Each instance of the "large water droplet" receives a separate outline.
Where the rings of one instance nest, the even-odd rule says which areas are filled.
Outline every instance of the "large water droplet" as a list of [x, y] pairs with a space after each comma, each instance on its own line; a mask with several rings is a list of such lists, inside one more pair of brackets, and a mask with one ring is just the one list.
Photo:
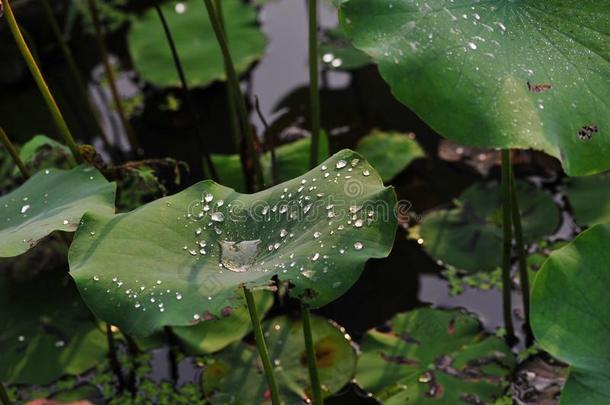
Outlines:
[[221, 212], [214, 212], [211, 216], [211, 218], [213, 221], [220, 222], [224, 221], [224, 214]]
[[221, 264], [231, 271], [238, 272], [245, 272], [249, 270], [255, 262], [256, 257], [261, 239], [251, 240], [238, 242], [232, 241], [218, 241], [221, 248]]
[[340, 160], [336, 163], [336, 167], [337, 169], [341, 169], [345, 167], [346, 167], [347, 163], [345, 160]]

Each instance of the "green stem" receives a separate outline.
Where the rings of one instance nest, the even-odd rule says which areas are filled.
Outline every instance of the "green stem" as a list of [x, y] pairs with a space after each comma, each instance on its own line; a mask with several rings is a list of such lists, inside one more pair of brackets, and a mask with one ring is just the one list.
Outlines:
[[520, 284], [522, 294], [523, 306], [527, 331], [529, 331], [530, 320], [529, 319], [529, 311], [530, 291], [528, 274], [526, 256], [519, 206], [516, 191], [515, 179], [513, 171], [511, 169], [511, 203], [512, 219], [518, 256], [518, 261]]
[[[228, 107], [229, 111], [230, 127], [231, 132], [234, 144], [235, 149], [239, 154], [240, 148], [239, 121], [236, 109], [233, 95], [231, 90], [231, 86], [227, 84], [226, 89], [226, 94]], [[219, 22], [224, 33], [226, 38], [226, 28], [225, 24], [224, 19], [223, 9], [221, 0], [214, 0], [214, 5], [218, 18]], [[243, 171], [248, 169], [242, 163]], [[247, 179], [247, 173], [245, 177]]]
[[263, 125], [264, 129], [264, 137], [267, 149], [270, 153], [271, 163], [272, 185], [276, 185], [279, 184], [279, 176], [277, 164], [277, 160], [276, 156], [274, 135], [271, 130], [261, 110], [259, 101], [258, 97], [254, 96], [255, 104], [255, 109]]
[[100, 135], [101, 139], [109, 153], [112, 151], [112, 146], [99, 120], [88, 94], [84, 80], [79, 70], [72, 54], [64, 39], [58, 24], [48, 0], [41, 0], [49, 24], [56, 41], [60, 48], [71, 74], [74, 79], [78, 90], [85, 103], [87, 110], [94, 122]]
[[117, 378], [118, 382], [118, 388], [121, 393], [124, 389], [125, 385], [120, 363], [117, 356], [116, 348], [111, 325], [108, 323], [106, 323], [106, 333], [108, 348], [108, 356], [111, 367]]
[[66, 122], [44, 78], [40, 69], [35, 61], [33, 56], [24, 38], [13, 13], [9, 0], [2, 0], [7, 21], [11, 32], [22, 55], [45, 101], [60, 134], [70, 149], [75, 158], [78, 162], [82, 162], [82, 158], [78, 146], [74, 140]]
[[140, 146], [134, 131], [127, 117], [123, 103], [119, 92], [116, 83], [115, 75], [110, 62], [108, 53], [104, 39], [104, 35], [97, 7], [94, 0], [87, 0], [88, 7], [90, 12], [94, 27], [97, 46], [115, 105], [132, 150], [137, 154], [140, 154]]
[[304, 304], [302, 302], [301, 310], [304, 338], [306, 349], [307, 360], [314, 405], [323, 405], [322, 391], [316, 361], [316, 354], [313, 339], [311, 324], [311, 316], [309, 308]]
[[11, 402], [7, 392], [3, 384], [3, 383], [0, 382], [0, 400], [2, 404], [3, 405], [11, 405]]
[[216, 169], [213, 163], [209, 152], [205, 146], [204, 141], [204, 132], [199, 114], [196, 112], [184, 70], [180, 59], [177, 50], [171, 31], [161, 7], [157, 4], [155, 4], [155, 8], [162, 25], [171, 51], [174, 64], [181, 83], [182, 88], [187, 106], [188, 109], [195, 122], [198, 134], [202, 155], [211, 177], [215, 181], [219, 181]]
[[309, 67], [310, 85], [309, 89], [310, 95], [310, 105], [311, 137], [310, 166], [312, 169], [317, 166], [318, 162], [319, 137], [320, 129], [320, 105], [318, 83], [319, 79], [318, 42], [318, 27], [317, 18], [318, 14], [317, 7], [317, 0], [309, 0]]
[[225, 66], [228, 84], [230, 86], [232, 98], [236, 105], [238, 116], [241, 122], [241, 128], [245, 138], [250, 157], [254, 166], [256, 177], [256, 183], [259, 190], [263, 188], [264, 182], [262, 171], [256, 150], [253, 131], [248, 119], [248, 114], [245, 102], [239, 85], [239, 81], [234, 67], [227, 40], [218, 17], [218, 15], [211, 0], [204, 0], [208, 15], [216, 37], [222, 52]]
[[515, 339], [514, 330], [512, 319], [511, 290], [511, 274], [510, 276], [511, 264], [512, 232], [511, 219], [511, 173], [510, 150], [502, 150], [502, 176], [503, 216], [503, 233], [504, 237], [503, 242], [502, 280], [503, 310], [504, 321], [507, 335], [507, 341], [512, 343]]
[[0, 128], [0, 139], [6, 148], [25, 179], [28, 179], [31, 175], [30, 173], [21, 159], [16, 149], [10, 140], [5, 132], [1, 126]]
[[252, 292], [248, 290], [245, 285], [243, 289], [253, 328], [256, 343], [259, 355], [261, 359], [271, 394], [272, 404], [275, 405], [280, 405], [279, 392], [275, 378], [266, 343], [264, 337], [259, 317], [257, 311]]

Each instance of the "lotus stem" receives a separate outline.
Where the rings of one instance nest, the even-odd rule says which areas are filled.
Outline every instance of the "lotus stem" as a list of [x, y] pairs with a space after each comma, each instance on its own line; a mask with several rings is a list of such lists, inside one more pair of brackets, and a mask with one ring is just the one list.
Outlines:
[[15, 163], [19, 169], [23, 177], [27, 180], [31, 175], [29, 171], [21, 159], [16, 149], [10, 140], [2, 127], [0, 127], [0, 139], [3, 144], [8, 151], [12, 158]]
[[320, 129], [320, 116], [319, 81], [318, 42], [318, 20], [317, 0], [309, 0], [309, 67], [310, 85], [309, 89], [310, 101], [311, 140], [310, 161], [310, 168], [312, 169], [316, 167], [318, 163], [319, 137]]
[[245, 285], [243, 289], [253, 328], [256, 343], [259, 355], [261, 359], [271, 395], [272, 403], [274, 405], [281, 405], [278, 386], [274, 375], [272, 365], [270, 359], [268, 349], [264, 337], [260, 321], [252, 293]]
[[108, 348], [108, 356], [111, 367], [114, 373], [117, 377], [118, 383], [118, 387], [119, 391], [123, 391], [125, 386], [125, 382], [123, 376], [120, 363], [117, 356], [116, 348], [111, 325], [108, 323], [106, 323], [106, 333]]
[[78, 68], [70, 49], [65, 42], [58, 24], [48, 0], [41, 0], [49, 24], [54, 37], [63, 55], [71, 74], [74, 79], [78, 90], [85, 103], [85, 107], [93, 120], [103, 143], [110, 154], [112, 150], [112, 146], [99, 120], [88, 94], [84, 80]]
[[196, 112], [184, 70], [180, 59], [177, 50], [171, 31], [161, 7], [157, 4], [154, 5], [164, 30], [168, 44], [170, 48], [175, 67], [180, 80], [187, 106], [192, 117], [195, 122], [198, 134], [198, 138], [200, 145], [203, 158], [212, 179], [217, 182], [219, 181], [216, 169], [213, 163], [209, 152], [204, 143], [204, 132], [199, 114]]
[[252, 163], [254, 167], [256, 178], [256, 183], [259, 190], [263, 188], [264, 182], [262, 172], [255, 145], [253, 130], [249, 122], [246, 105], [239, 85], [239, 81], [235, 70], [227, 40], [214, 5], [211, 0], [204, 0], [208, 15], [223, 56], [226, 72], [228, 85], [230, 86], [231, 95], [236, 106], [237, 112], [241, 123], [241, 127]]
[[127, 117], [123, 103], [116, 83], [116, 79], [112, 68], [104, 39], [104, 35], [97, 7], [95, 0], [87, 0], [88, 7], [90, 12], [94, 27], [96, 41], [98, 49], [114, 102], [121, 122], [126, 134], [131, 147], [136, 155], [140, 154], [140, 146], [134, 131]]
[[271, 132], [268, 124], [262, 113], [258, 97], [254, 96], [254, 101], [255, 109], [263, 125], [264, 129], [264, 136], [267, 149], [269, 151], [271, 159], [271, 165], [272, 185], [276, 185], [279, 184], [279, 177], [275, 147], [274, 134]]
[[323, 405], [324, 401], [323, 400], [321, 385], [316, 360], [316, 354], [313, 339], [311, 324], [311, 315], [309, 307], [306, 304], [302, 303], [301, 310], [303, 329], [304, 338], [306, 349], [307, 360], [314, 405]]
[[518, 257], [519, 277], [522, 296], [524, 313], [526, 325], [526, 329], [528, 337], [531, 335], [530, 330], [529, 310], [530, 292], [526, 255], [524, 244], [522, 227], [519, 207], [514, 174], [511, 169], [511, 203], [512, 221], [514, 230], [516, 246]]
[[[231, 91], [231, 87], [227, 83], [226, 89], [227, 105], [228, 105], [230, 121], [230, 128], [234, 144], [235, 149], [238, 153], [240, 150], [239, 120], [237, 113], [235, 105], [234, 96]], [[228, 42], [226, 31], [226, 27], [224, 19], [223, 9], [221, 0], [214, 0], [214, 5], [218, 18], [220, 24], [223, 32]], [[246, 170], [245, 165], [242, 164], [244, 170]]]
[[503, 210], [503, 249], [502, 272], [502, 289], [504, 322], [507, 334], [506, 338], [508, 342], [514, 342], [515, 338], [514, 329], [512, 318], [511, 289], [511, 259], [512, 237], [511, 212], [511, 162], [509, 150], [502, 150], [502, 194], [503, 202], [502, 206]]
[[3, 405], [11, 405], [11, 401], [5, 388], [3, 384], [3, 383], [0, 382], [0, 400], [2, 404]]
[[11, 32], [20, 51], [44, 99], [47, 106], [50, 111], [56, 126], [60, 134], [70, 149], [77, 162], [82, 162], [82, 158], [79, 149], [59, 108], [43, 76], [41, 71], [32, 54], [24, 38], [13, 13], [9, 0], [2, 0], [3, 6], [8, 24]]

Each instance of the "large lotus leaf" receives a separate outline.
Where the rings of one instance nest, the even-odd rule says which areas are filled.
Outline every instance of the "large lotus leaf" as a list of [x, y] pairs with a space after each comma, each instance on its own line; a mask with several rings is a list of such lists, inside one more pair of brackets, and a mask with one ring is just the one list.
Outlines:
[[402, 404], [426, 404], [489, 403], [492, 399], [501, 395], [508, 384], [507, 380], [514, 367], [514, 359], [509, 347], [498, 337], [485, 335], [478, 320], [458, 310], [449, 311], [426, 308], [422, 308], [413, 311], [396, 315], [391, 321], [389, 331], [383, 332], [375, 329], [368, 331], [361, 343], [362, 354], [358, 362], [356, 381], [385, 405]]
[[601, 404], [610, 402], [610, 347], [607, 342], [610, 337], [610, 296], [607, 289], [610, 284], [610, 273], [607, 268], [610, 261], [610, 224], [596, 226], [580, 234], [573, 242], [551, 254], [538, 273], [533, 289], [531, 301], [531, 315], [532, 329], [537, 340], [543, 349], [570, 365], [570, 374], [562, 395], [561, 404]]
[[[259, 404], [269, 400], [268, 387], [257, 352], [255, 347], [243, 343], [232, 346], [214, 356], [207, 359], [207, 364], [202, 375], [202, 383], [205, 391], [212, 403], [235, 404]], [[282, 398], [287, 405], [301, 403], [311, 397], [311, 390], [301, 321], [282, 316], [264, 322], [263, 327], [271, 358], [275, 365], [274, 370]], [[356, 354], [343, 329], [323, 318], [312, 316], [312, 334], [321, 384], [324, 390], [323, 394], [327, 396], [341, 389], [353, 376], [356, 364]]]
[[[485, 271], [492, 270], [500, 266], [503, 237], [502, 224], [502, 197], [500, 187], [496, 184], [489, 185], [476, 183], [465, 191], [456, 201], [457, 206], [453, 209], [434, 211], [424, 217], [420, 230], [424, 249], [436, 259], [463, 270], [474, 271]], [[560, 214], [558, 208], [546, 193], [528, 183], [517, 182], [517, 192], [525, 242], [533, 242], [551, 234], [559, 226]]]
[[335, 28], [325, 32], [325, 37], [320, 44], [319, 52], [323, 63], [331, 69], [342, 70], [355, 70], [367, 66], [372, 62], [369, 56], [352, 46], [350, 39], [346, 35], [343, 30], [339, 28]]
[[598, 224], [610, 222], [610, 172], [593, 176], [573, 178], [569, 179], [567, 194], [576, 222], [580, 225], [592, 226]]
[[[200, 86], [206, 85], [215, 80], [225, 80], [224, 62], [204, 5], [201, 1], [190, 0], [180, 1], [171, 0], [161, 6], [173, 36], [174, 41], [189, 84]], [[180, 83], [165, 34], [155, 9], [151, 8], [140, 17], [136, 18], [128, 35], [129, 46], [136, 68], [143, 78], [159, 86], [179, 86]], [[226, 31], [233, 61], [238, 73], [246, 71], [265, 52], [266, 40], [258, 26], [255, 8], [240, 0], [222, 0]]]
[[239, 288], [243, 285], [254, 289], [270, 287], [273, 276], [292, 285], [290, 293], [317, 308], [344, 294], [358, 278], [368, 257], [384, 257], [389, 253], [395, 236], [396, 220], [393, 210], [396, 199], [393, 189], [384, 187], [377, 173], [361, 156], [351, 150], [343, 150], [304, 175], [256, 194], [244, 195], [210, 181], [201, 182], [173, 196], [160, 199], [128, 213], [110, 217], [93, 214], [85, 216], [72, 244], [69, 255], [71, 271], [87, 304], [98, 317], [119, 327], [128, 333], [146, 335], [166, 325], [190, 325], [206, 318], [220, 317], [229, 313], [231, 308], [242, 304]]
[[[305, 173], [309, 170], [310, 164], [310, 151], [311, 139], [309, 137], [279, 146], [275, 150], [278, 179], [280, 182], [289, 180]], [[245, 181], [243, 176], [243, 172], [239, 155], [221, 155], [213, 154], [211, 158], [217, 170], [219, 177], [221, 183], [238, 191], [242, 192], [246, 190]], [[260, 160], [263, 172], [265, 183], [269, 185], [273, 183], [271, 153], [268, 151], [260, 156]], [[318, 158], [319, 162], [326, 160], [330, 156], [329, 148], [328, 137], [324, 131], [321, 131]]]
[[574, 175], [590, 174], [610, 168], [610, 160], [606, 159], [610, 151], [610, 106], [606, 98], [610, 91], [610, 9], [605, 2], [594, 0], [531, 0], [509, 1], [449, 0], [351, 0], [342, 5], [342, 25], [357, 47], [373, 57], [378, 64], [380, 72], [398, 99], [412, 109], [440, 134], [458, 142], [473, 146], [505, 148], [535, 148], [561, 159], [567, 172]]
[[425, 156], [425, 153], [416, 141], [407, 135], [396, 133], [384, 133], [377, 130], [372, 133], [362, 138], [358, 144], [357, 151], [363, 155], [379, 172], [382, 178], [385, 182], [389, 182], [409, 165], [415, 159]]
[[37, 173], [16, 190], [0, 198], [0, 214], [2, 218], [0, 222], [0, 257], [11, 257], [23, 253], [37, 244], [39, 240], [56, 230], [72, 232], [78, 227], [81, 217], [86, 211], [108, 214], [114, 213], [115, 184], [107, 181], [95, 168], [85, 165], [81, 165], [71, 170], [46, 169]]
[[[249, 312], [246, 307], [239, 307], [234, 309], [230, 315], [214, 321], [197, 323], [197, 325], [187, 326], [176, 326], [171, 329], [178, 339], [182, 348], [189, 354], [207, 354], [217, 352], [232, 343], [240, 340], [251, 331], [251, 325]], [[266, 291], [257, 291], [254, 295], [257, 312], [262, 319], [273, 304], [273, 294]]]
[[67, 273], [61, 274], [48, 273], [38, 276], [32, 281], [17, 281], [11, 278], [11, 271], [0, 272], [0, 352], [0, 380], [13, 383], [36, 384], [48, 384], [65, 374], [79, 374], [93, 367], [105, 358], [107, 351], [106, 337], [82, 301], [73, 282]]

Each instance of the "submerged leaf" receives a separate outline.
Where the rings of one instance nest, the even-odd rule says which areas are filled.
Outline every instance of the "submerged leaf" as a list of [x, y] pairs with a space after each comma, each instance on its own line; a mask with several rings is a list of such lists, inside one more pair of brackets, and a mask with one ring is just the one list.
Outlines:
[[424, 152], [417, 142], [409, 136], [405, 134], [393, 133], [386, 133], [379, 131], [375, 131], [360, 140], [357, 149], [379, 172], [384, 182], [389, 182], [409, 165], [415, 159], [425, 156]]
[[391, 329], [387, 332], [369, 330], [361, 342], [362, 354], [358, 362], [356, 381], [385, 405], [440, 403], [448, 404], [467, 403], [486, 403], [501, 395], [506, 387], [515, 362], [509, 347], [498, 337], [485, 335], [477, 319], [460, 311], [454, 310], [449, 311], [423, 308], [397, 315], [390, 322]]
[[93, 367], [105, 358], [107, 351], [106, 336], [98, 329], [98, 325], [82, 301], [72, 280], [65, 273], [39, 275], [32, 281], [21, 282], [12, 279], [9, 271], [0, 273], [0, 352], [0, 380], [13, 383], [36, 384], [48, 384], [65, 374], [79, 374]]
[[[267, 400], [268, 385], [260, 365], [260, 360], [255, 347], [240, 342], [217, 354], [206, 359], [206, 366], [202, 375], [202, 384], [211, 403], [238, 404], [260, 404]], [[262, 325], [271, 358], [274, 364], [274, 372], [280, 391], [280, 395], [287, 404], [297, 404], [311, 397], [310, 379], [308, 372], [302, 325], [300, 321], [284, 316], [270, 319]], [[312, 316], [312, 334], [323, 395], [328, 396], [342, 388], [353, 376], [356, 363], [356, 354], [343, 329], [323, 318]]]
[[[495, 184], [488, 185], [477, 183], [466, 190], [456, 201], [457, 207], [450, 210], [434, 211], [424, 217], [420, 230], [424, 249], [434, 258], [462, 270], [475, 271], [489, 271], [501, 266], [501, 254], [503, 237], [502, 224], [502, 197], [500, 188]], [[559, 209], [547, 194], [528, 183], [517, 181], [517, 192], [525, 242], [533, 242], [551, 234], [558, 228], [560, 216]]]
[[82, 165], [70, 170], [46, 169], [37, 173], [17, 189], [0, 199], [0, 215], [3, 219], [0, 225], [0, 257], [11, 257], [23, 253], [37, 244], [39, 240], [56, 230], [72, 232], [78, 227], [82, 215], [86, 212], [91, 212], [107, 215], [114, 213], [115, 184], [107, 181], [95, 168], [86, 165]]
[[610, 172], [593, 176], [573, 178], [568, 179], [567, 196], [573, 210], [574, 218], [579, 225], [593, 226], [593, 225], [610, 222]]
[[605, 99], [610, 92], [610, 10], [606, 2], [595, 0], [533, 0], [511, 1], [449, 0], [358, 0], [342, 4], [341, 23], [355, 46], [368, 54], [378, 63], [380, 72], [398, 99], [414, 111], [436, 131], [454, 141], [471, 146], [502, 148], [534, 148], [561, 159], [567, 172], [573, 175], [593, 174], [610, 168], [610, 105]]
[[71, 272], [86, 302], [97, 316], [129, 333], [147, 335], [165, 325], [187, 325], [227, 315], [231, 309], [242, 304], [240, 288], [243, 284], [252, 289], [271, 288], [274, 277], [291, 284], [290, 294], [318, 308], [344, 294], [358, 278], [368, 258], [386, 256], [392, 247], [396, 228], [394, 209], [396, 198], [393, 189], [384, 187], [377, 173], [360, 155], [348, 150], [343, 150], [304, 175], [264, 191], [249, 195], [241, 194], [211, 181], [201, 182], [175, 195], [155, 201], [128, 213], [110, 217], [87, 213], [76, 235], [69, 254]]
[[531, 298], [531, 319], [533, 333], [542, 348], [560, 360], [571, 365], [568, 380], [561, 396], [561, 405], [601, 404], [610, 402], [610, 347], [607, 342], [610, 337], [610, 296], [607, 289], [610, 284], [610, 273], [607, 268], [610, 261], [610, 225], [597, 225], [581, 234], [570, 244], [552, 253], [537, 274]]
[[[220, 48], [217, 42], [204, 5], [201, 1], [189, 0], [180, 1], [170, 0], [161, 6], [170, 29], [189, 84], [193, 86], [204, 86], [215, 80], [225, 80], [224, 64]], [[129, 46], [136, 68], [143, 78], [159, 86], [179, 86], [180, 82], [163, 28], [155, 9], [151, 8], [139, 18], [135, 19], [128, 35]], [[258, 26], [255, 8], [239, 0], [222, 0], [225, 25], [232, 58], [238, 73], [243, 73], [263, 54], [266, 44], [266, 39]]]

